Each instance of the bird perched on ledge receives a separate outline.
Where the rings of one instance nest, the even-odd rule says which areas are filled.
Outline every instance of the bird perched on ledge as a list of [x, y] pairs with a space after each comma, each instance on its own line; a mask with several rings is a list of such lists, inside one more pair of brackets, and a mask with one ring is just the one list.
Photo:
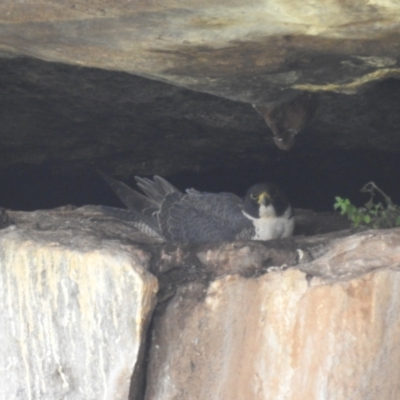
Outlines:
[[239, 197], [231, 193], [215, 193], [201, 192], [188, 188], [184, 194], [166, 180], [158, 176], [154, 176], [153, 180], [146, 178], [134, 177], [143, 194], [112, 178], [103, 174], [104, 179], [128, 208], [128, 210], [102, 206], [102, 210], [107, 214], [123, 220], [132, 222], [137, 229], [149, 235], [161, 238], [167, 241], [176, 242], [202, 243], [216, 241], [255, 240], [267, 240], [292, 236], [294, 225], [294, 220], [291, 207], [284, 193], [274, 184], [261, 183], [253, 186], [247, 191], [244, 201]]

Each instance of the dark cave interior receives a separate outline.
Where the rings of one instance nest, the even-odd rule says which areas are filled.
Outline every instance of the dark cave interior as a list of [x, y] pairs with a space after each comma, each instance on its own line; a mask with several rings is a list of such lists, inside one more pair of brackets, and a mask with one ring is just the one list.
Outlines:
[[[125, 166], [137, 158], [136, 166], [148, 157], [152, 166], [145, 170], [165, 177], [182, 190], [193, 187], [199, 190], [214, 192], [225, 191], [243, 195], [249, 186], [262, 181], [276, 182], [287, 193], [294, 207], [319, 211], [332, 211], [335, 196], [348, 198], [359, 207], [369, 199], [359, 191], [368, 181], [374, 181], [395, 203], [400, 204], [398, 139], [397, 130], [399, 119], [397, 111], [400, 104], [400, 80], [388, 79], [368, 88], [359, 98], [333, 93], [325, 94], [317, 121], [312, 123], [309, 130], [298, 135], [295, 147], [289, 151], [278, 150], [272, 142], [272, 135], [262, 119], [249, 104], [239, 103], [119, 72], [104, 71], [92, 68], [81, 68], [25, 58], [0, 60], [0, 119], [0, 146], [3, 162], [0, 172], [0, 207], [17, 210], [49, 209], [69, 204], [77, 206], [92, 204], [116, 206], [122, 205], [98, 174], [98, 169], [134, 187], [134, 175], [144, 176], [142, 171]], [[389, 139], [381, 146], [387, 130]], [[164, 157], [157, 169], [157, 158]], [[368, 131], [363, 144], [363, 130]], [[353, 124], [358, 134], [352, 135]]]
[[[396, 204], [400, 204], [400, 189], [398, 174], [400, 167], [400, 157], [395, 153], [387, 153], [359, 151], [346, 152], [338, 150], [329, 152], [329, 154], [317, 154], [313, 157], [302, 155], [299, 149], [288, 152], [279, 152], [274, 163], [267, 166], [251, 162], [232, 168], [221, 167], [198, 173], [188, 172], [166, 176], [165, 177], [181, 190], [193, 187], [199, 190], [214, 192], [225, 191], [243, 195], [248, 187], [255, 183], [263, 181], [277, 182], [286, 192], [295, 208], [311, 209], [315, 211], [332, 211], [335, 196], [348, 198], [359, 207], [368, 200], [368, 196], [359, 191], [368, 181], [374, 181]], [[48, 209], [68, 204], [79, 206], [90, 204], [98, 204], [114, 206], [123, 206], [95, 170], [84, 171], [74, 171], [70, 174], [55, 172], [53, 166], [47, 164], [38, 166], [21, 166], [8, 169], [0, 175], [0, 184], [2, 188], [0, 195], [0, 205], [5, 208], [29, 211], [37, 209]], [[126, 183], [132, 187], [136, 186], [133, 179], [129, 179]]]

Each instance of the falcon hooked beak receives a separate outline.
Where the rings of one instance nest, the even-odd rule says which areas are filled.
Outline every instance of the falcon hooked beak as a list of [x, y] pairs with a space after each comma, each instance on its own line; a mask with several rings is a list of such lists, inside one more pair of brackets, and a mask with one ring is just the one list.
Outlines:
[[258, 196], [256, 200], [256, 201], [259, 206], [259, 217], [262, 218], [271, 218], [276, 217], [276, 211], [272, 203], [272, 199], [270, 194], [266, 191], [262, 191]]
[[265, 191], [264, 191], [260, 193], [257, 198], [257, 202], [260, 206], [262, 205], [266, 206], [270, 204], [271, 202], [271, 197], [269, 193]]

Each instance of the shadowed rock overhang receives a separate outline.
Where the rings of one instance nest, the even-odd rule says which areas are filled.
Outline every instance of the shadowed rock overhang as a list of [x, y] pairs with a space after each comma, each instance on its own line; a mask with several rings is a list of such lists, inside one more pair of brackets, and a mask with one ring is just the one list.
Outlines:
[[394, 1], [378, 1], [366, 3], [360, 0], [349, 3], [338, 0], [296, 2], [275, 0], [257, 0], [244, 3], [235, 1], [203, 1], [194, 3], [190, 1], [139, 2], [111, 1], [104, 0], [75, 2], [71, 0], [61, 3], [50, 0], [16, 3], [11, 0], [5, 0], [0, 7], [0, 48], [5, 53], [29, 56], [45, 60], [128, 72], [239, 101], [258, 104], [270, 103], [292, 97], [293, 90], [355, 92], [371, 82], [399, 74], [398, 60], [400, 45], [400, 5]]

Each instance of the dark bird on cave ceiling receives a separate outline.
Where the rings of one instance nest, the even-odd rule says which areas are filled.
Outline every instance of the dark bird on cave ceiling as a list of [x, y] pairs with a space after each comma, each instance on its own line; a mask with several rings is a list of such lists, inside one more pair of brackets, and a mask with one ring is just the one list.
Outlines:
[[159, 176], [154, 176], [153, 180], [146, 178], [134, 177], [143, 194], [112, 178], [103, 174], [104, 179], [126, 206], [128, 210], [102, 206], [102, 210], [107, 214], [123, 220], [132, 222], [135, 227], [145, 234], [173, 242], [203, 243], [217, 241], [254, 240], [267, 240], [292, 236], [294, 225], [294, 220], [291, 207], [286, 196], [274, 183], [261, 183], [253, 186], [248, 190], [244, 200], [232, 193], [218, 193], [200, 192], [194, 189], [188, 189], [183, 193], [167, 181]]
[[317, 107], [317, 94], [306, 92], [300, 94], [291, 100], [277, 105], [269, 106], [257, 105], [253, 104], [253, 107], [264, 117], [265, 121], [272, 131], [273, 132], [275, 144], [282, 150], [289, 150], [294, 146], [294, 137], [304, 129], [314, 114]]

